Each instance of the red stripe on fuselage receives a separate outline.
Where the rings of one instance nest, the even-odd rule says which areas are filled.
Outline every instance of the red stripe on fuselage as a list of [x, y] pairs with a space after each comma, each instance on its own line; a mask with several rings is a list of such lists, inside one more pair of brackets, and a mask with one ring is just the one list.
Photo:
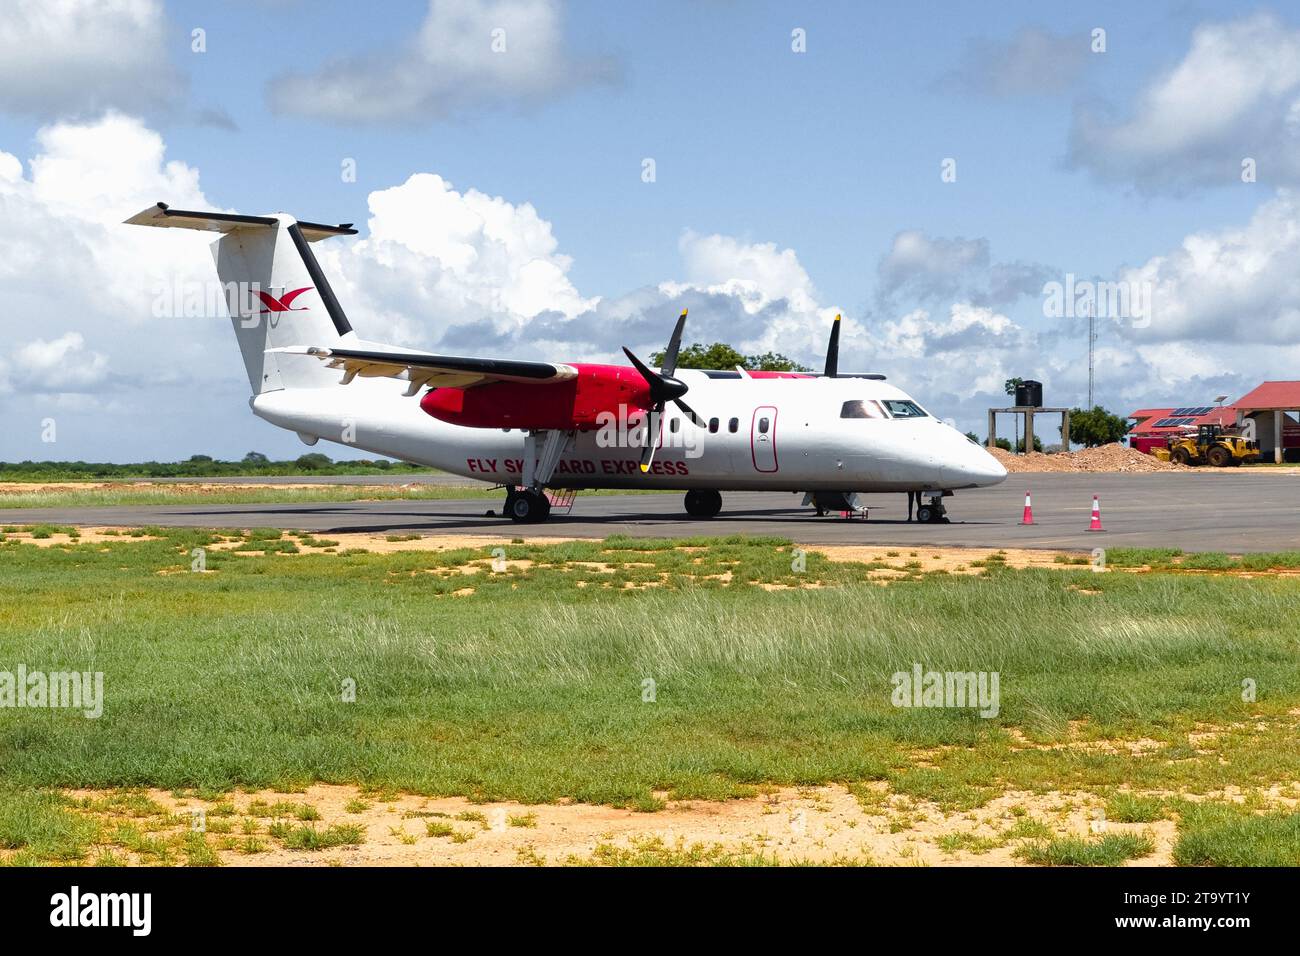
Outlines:
[[469, 427], [578, 430], [599, 428], [598, 416], [603, 412], [618, 414], [620, 404], [632, 410], [649, 408], [648, 386], [634, 368], [622, 366], [575, 364], [576, 378], [541, 384], [493, 382], [466, 388], [436, 388], [425, 395], [419, 404], [426, 413], [445, 422]]

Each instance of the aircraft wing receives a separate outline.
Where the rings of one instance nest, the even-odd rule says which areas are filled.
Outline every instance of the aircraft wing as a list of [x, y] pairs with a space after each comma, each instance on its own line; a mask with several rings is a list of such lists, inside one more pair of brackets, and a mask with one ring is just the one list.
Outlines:
[[505, 381], [527, 384], [547, 384], [574, 378], [578, 371], [571, 366], [551, 363], [438, 355], [414, 351], [291, 346], [270, 349], [269, 352], [309, 355], [326, 362], [328, 367], [343, 370], [343, 385], [358, 377], [387, 377], [407, 380], [411, 383], [405, 394], [414, 395], [423, 386], [465, 388], [488, 382]]

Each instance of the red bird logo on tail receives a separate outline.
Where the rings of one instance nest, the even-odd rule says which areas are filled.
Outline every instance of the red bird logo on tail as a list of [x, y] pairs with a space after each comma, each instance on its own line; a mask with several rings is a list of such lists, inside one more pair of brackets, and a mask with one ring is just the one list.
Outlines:
[[298, 296], [307, 291], [311, 291], [312, 287], [304, 287], [287, 292], [279, 299], [265, 291], [260, 290], [256, 293], [266, 307], [261, 310], [261, 314], [276, 313], [291, 311], [303, 311], [308, 309], [305, 305], [296, 309], [292, 308], [292, 303]]

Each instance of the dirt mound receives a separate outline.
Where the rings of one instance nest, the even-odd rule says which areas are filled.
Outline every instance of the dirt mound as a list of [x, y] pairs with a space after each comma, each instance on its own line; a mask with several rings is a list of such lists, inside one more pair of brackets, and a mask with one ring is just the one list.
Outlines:
[[1010, 473], [1029, 472], [1121, 472], [1126, 473], [1180, 471], [1188, 470], [1188, 466], [1161, 461], [1152, 456], [1117, 443], [1112, 443], [1097, 447], [1048, 455], [1035, 451], [1020, 456], [998, 448], [989, 450]]

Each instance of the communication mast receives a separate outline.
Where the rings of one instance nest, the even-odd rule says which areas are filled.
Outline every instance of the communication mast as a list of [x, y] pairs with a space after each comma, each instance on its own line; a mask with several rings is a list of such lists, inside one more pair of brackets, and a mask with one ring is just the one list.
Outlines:
[[1094, 406], [1094, 358], [1095, 344], [1097, 337], [1095, 330], [1095, 310], [1090, 302], [1088, 308], [1088, 394], [1087, 409], [1091, 410]]

